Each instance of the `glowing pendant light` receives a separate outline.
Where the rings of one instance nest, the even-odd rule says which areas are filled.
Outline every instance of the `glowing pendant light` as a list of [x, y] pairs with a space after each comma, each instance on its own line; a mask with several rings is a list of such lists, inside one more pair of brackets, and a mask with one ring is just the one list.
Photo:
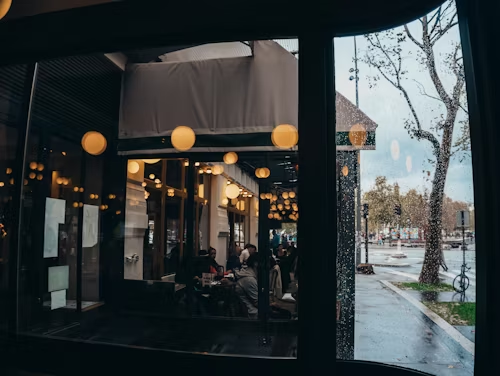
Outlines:
[[82, 138], [81, 143], [84, 150], [89, 154], [96, 156], [102, 154], [106, 150], [107, 146], [107, 142], [105, 137], [101, 133], [94, 131], [88, 131]]
[[194, 131], [190, 127], [184, 126], [177, 126], [173, 131], [171, 135], [171, 142], [175, 149], [179, 151], [186, 151], [190, 149], [194, 146], [196, 138]]

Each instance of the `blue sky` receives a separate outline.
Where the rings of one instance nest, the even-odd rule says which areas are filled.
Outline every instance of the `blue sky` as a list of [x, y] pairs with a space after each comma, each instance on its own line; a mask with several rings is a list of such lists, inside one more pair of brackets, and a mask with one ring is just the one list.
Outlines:
[[[404, 120], [410, 117], [409, 107], [398, 91], [390, 84], [382, 79], [375, 88], [370, 88], [367, 76], [373, 75], [377, 72], [359, 60], [359, 97], [360, 109], [378, 124], [376, 138], [377, 150], [361, 152], [361, 182], [363, 191], [374, 185], [375, 176], [385, 175], [391, 183], [398, 182], [403, 192], [413, 188], [421, 190], [431, 187], [426, 171], [430, 171], [432, 179], [433, 169], [427, 161], [432, 155], [430, 143], [426, 141], [419, 141], [410, 138], [404, 127]], [[423, 85], [427, 93], [434, 94], [435, 90], [425, 69], [416, 60], [412, 54], [404, 59], [403, 63], [409, 72], [405, 86], [420, 116], [425, 128], [429, 129], [430, 122], [433, 117], [444, 112], [444, 106], [438, 101], [421, 95], [416, 80]], [[336, 90], [355, 103], [355, 82], [349, 80], [349, 69], [353, 67], [354, 46], [352, 37], [335, 39]], [[461, 163], [457, 158], [451, 161], [444, 192], [453, 199], [473, 203], [472, 161], [468, 158]], [[446, 88], [451, 88], [454, 77], [446, 72], [441, 62], [445, 54], [449, 52], [453, 44], [459, 42], [458, 26], [448, 32], [435, 46], [435, 52], [439, 74]], [[358, 57], [362, 57], [365, 53], [368, 41], [362, 36], [357, 37]], [[393, 144], [399, 144], [399, 158], [395, 159], [390, 151]], [[414, 53], [416, 49], [412, 42], [405, 42], [403, 48]], [[410, 29], [418, 36], [419, 20], [410, 25]], [[460, 136], [458, 123], [455, 128], [454, 137]], [[411, 170], [407, 164], [407, 159], [411, 159]], [[460, 111], [460, 118], [466, 116], [464, 112]]]

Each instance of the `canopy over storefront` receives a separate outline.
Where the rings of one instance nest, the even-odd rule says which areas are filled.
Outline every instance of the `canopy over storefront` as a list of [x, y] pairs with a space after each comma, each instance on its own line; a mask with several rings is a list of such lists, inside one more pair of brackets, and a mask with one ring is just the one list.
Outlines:
[[[298, 127], [298, 59], [275, 41], [257, 41], [246, 44], [241, 42], [202, 45], [173, 52], [159, 56], [160, 62], [141, 64], [130, 64], [126, 66], [122, 88], [119, 135], [120, 139], [120, 152], [127, 155], [177, 152], [170, 143], [170, 134], [179, 125], [190, 126], [198, 136], [191, 152], [222, 152], [230, 148], [235, 151], [277, 151], [271, 141], [270, 133], [278, 124], [291, 124]], [[337, 144], [340, 150], [349, 150], [353, 148], [347, 135], [354, 124], [361, 124], [368, 133], [364, 149], [374, 149], [376, 124], [338, 92], [336, 97], [337, 119]]]

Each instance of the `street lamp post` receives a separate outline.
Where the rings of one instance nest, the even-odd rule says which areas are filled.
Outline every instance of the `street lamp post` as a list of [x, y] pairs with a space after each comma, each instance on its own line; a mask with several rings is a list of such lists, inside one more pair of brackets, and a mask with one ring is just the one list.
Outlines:
[[[356, 208], [357, 208], [356, 215], [356, 232], [358, 239], [356, 249], [356, 258], [357, 264], [361, 264], [361, 217], [360, 213], [361, 209], [361, 200], [360, 177], [360, 152], [359, 149], [356, 153], [357, 161], [357, 170], [356, 177], [357, 181]], [[356, 37], [352, 37], [354, 38], [354, 68], [349, 69], [349, 73], [355, 73], [349, 77], [349, 80], [355, 80], [355, 85], [356, 105], [359, 109], [359, 96], [358, 85], [359, 77], [357, 50]]]

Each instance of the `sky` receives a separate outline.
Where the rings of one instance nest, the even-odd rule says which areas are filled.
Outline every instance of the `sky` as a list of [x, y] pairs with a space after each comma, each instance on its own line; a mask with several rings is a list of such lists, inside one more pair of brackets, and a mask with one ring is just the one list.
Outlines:
[[[386, 176], [390, 183], [398, 182], [402, 193], [413, 188], [423, 191], [425, 187], [430, 188], [434, 168], [426, 161], [433, 156], [429, 141], [411, 139], [404, 127], [404, 120], [410, 117], [409, 107], [397, 89], [383, 79], [374, 87], [370, 88], [368, 77], [376, 74], [376, 70], [359, 60], [366, 54], [367, 40], [362, 36], [357, 36], [359, 79], [359, 108], [378, 124], [376, 135], [376, 150], [361, 151], [361, 189], [365, 191], [373, 187], [376, 176]], [[417, 81], [423, 85], [427, 93], [437, 95], [427, 71], [417, 60], [415, 56], [417, 48], [412, 41], [402, 43], [405, 54], [403, 63], [408, 72], [408, 78], [404, 84], [419, 115], [424, 129], [429, 129], [432, 118], [445, 112], [443, 104], [434, 99], [421, 95]], [[353, 74], [348, 71], [354, 67], [354, 46], [353, 37], [335, 38], [335, 78], [336, 90], [355, 103], [355, 81], [348, 78]], [[472, 167], [470, 157], [461, 162], [456, 158], [451, 160], [446, 182], [445, 192], [451, 199], [473, 203]], [[448, 93], [454, 82], [454, 76], [446, 72], [441, 62], [444, 56], [452, 50], [454, 44], [460, 41], [458, 27], [454, 27], [437, 43], [434, 49], [437, 62], [438, 72]], [[420, 22], [416, 21], [409, 26], [414, 35], [419, 35]], [[460, 132], [459, 124], [456, 123], [454, 134], [456, 140]], [[460, 110], [459, 117], [463, 118], [467, 115]], [[426, 172], [430, 170], [430, 178]], [[399, 154], [396, 146], [399, 145]], [[412, 51], [411, 55], [406, 52]]]

